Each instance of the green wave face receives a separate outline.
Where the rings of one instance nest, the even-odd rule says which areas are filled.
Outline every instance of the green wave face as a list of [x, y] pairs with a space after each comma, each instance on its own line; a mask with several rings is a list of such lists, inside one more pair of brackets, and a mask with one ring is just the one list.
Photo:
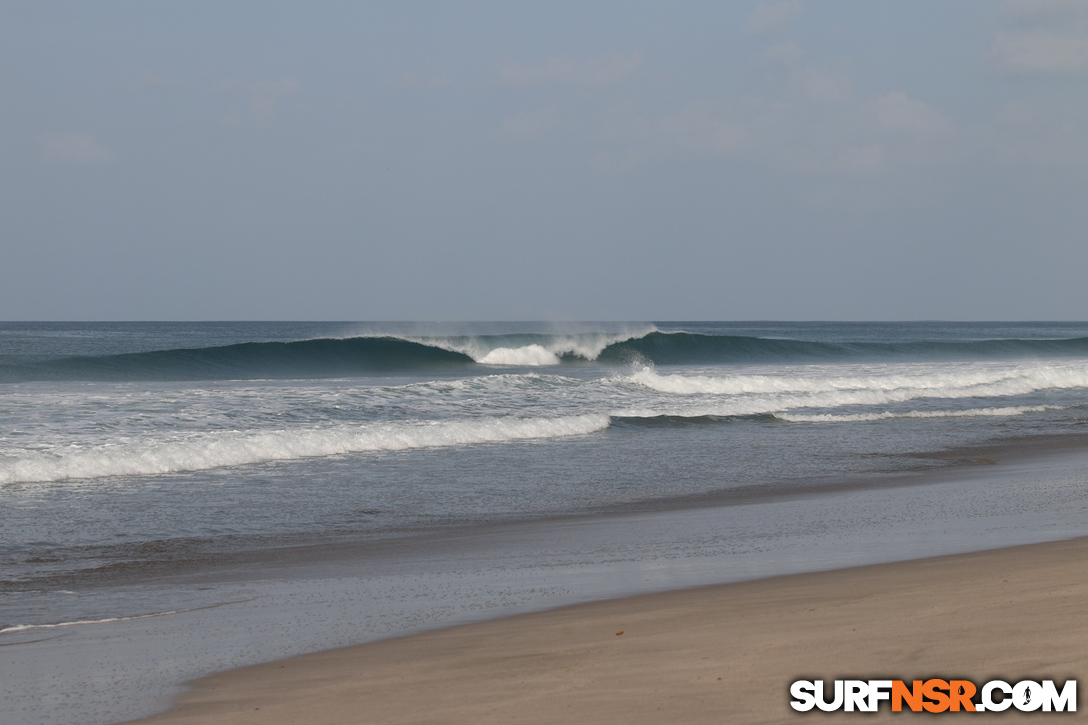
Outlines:
[[71, 357], [0, 369], [0, 379], [10, 382], [36, 380], [178, 380], [330, 377], [379, 373], [413, 372], [428, 369], [462, 367], [475, 364], [473, 359], [465, 354], [394, 337], [365, 337], [346, 339], [322, 339], [291, 342], [254, 342], [218, 347], [167, 350], [94, 357]]
[[1027, 340], [1015, 339], [962, 342], [842, 343], [751, 337], [652, 332], [644, 336], [612, 344], [605, 348], [597, 358], [598, 362], [616, 364], [650, 363], [660, 365], [685, 365], [767, 363], [798, 363], [876, 360], [966, 360], [1029, 357], [1088, 356], [1088, 338], [1049, 340]]
[[[560, 342], [550, 346], [558, 351], [549, 353], [547, 336], [494, 336], [475, 339], [484, 351], [469, 355], [465, 338], [406, 339], [392, 336], [308, 340], [289, 342], [250, 342], [217, 347], [167, 350], [99, 356], [77, 356], [27, 363], [0, 365], [0, 382], [21, 382], [39, 380], [207, 380], [281, 378], [313, 378], [451, 370], [487, 370], [548, 365], [710, 365], [911, 360], [970, 360], [1088, 356], [1088, 338], [1036, 340], [1011, 339], [963, 342], [831, 343], [813, 341], [655, 331], [606, 344], [591, 351], [564, 349]], [[508, 353], [496, 358], [495, 351]]]

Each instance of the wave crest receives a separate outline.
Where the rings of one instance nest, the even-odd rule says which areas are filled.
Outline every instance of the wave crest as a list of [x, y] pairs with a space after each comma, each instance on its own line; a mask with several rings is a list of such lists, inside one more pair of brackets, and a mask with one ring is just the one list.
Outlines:
[[481, 365], [531, 367], [594, 363], [605, 365], [720, 365], [769, 363], [788, 364], [834, 363], [866, 361], [957, 360], [1075, 357], [1088, 356], [1088, 338], [1056, 340], [999, 340], [968, 342], [841, 343], [657, 331], [652, 329], [627, 332], [585, 333], [571, 335], [525, 334], [435, 338], [363, 337], [276, 342], [252, 342], [218, 347], [164, 350], [89, 357], [69, 357], [36, 362], [0, 363], [0, 383], [39, 380], [181, 380], [340, 377], [358, 375], [411, 373], [426, 370], [452, 370]]
[[60, 453], [28, 451], [0, 463], [0, 483], [25, 483], [131, 475], [154, 475], [352, 453], [406, 450], [585, 435], [609, 427], [607, 415], [588, 414], [551, 418], [502, 418], [426, 422], [272, 431], [203, 433], [176, 440], [140, 440], [86, 447], [68, 446]]
[[[813, 376], [777, 376], [753, 374], [717, 375], [662, 374], [649, 367], [620, 378], [625, 382], [656, 392], [687, 396], [703, 395], [724, 396], [767, 395], [829, 395], [827, 405], [891, 402], [923, 397], [960, 398], [967, 397], [1020, 395], [1046, 389], [1068, 389], [1088, 387], [1088, 364], [1030, 364], [979, 368], [948, 372], [935, 372], [920, 366], [916, 372], [889, 374], [884, 372], [868, 374]], [[871, 399], [853, 399], [856, 395], [878, 396]], [[844, 396], [840, 402], [833, 399], [836, 393]]]

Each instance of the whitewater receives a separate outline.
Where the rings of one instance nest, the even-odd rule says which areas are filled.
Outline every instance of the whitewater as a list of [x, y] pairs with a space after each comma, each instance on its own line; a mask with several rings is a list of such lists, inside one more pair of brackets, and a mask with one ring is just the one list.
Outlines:
[[[1080, 398], [1061, 395], [1088, 390], [1088, 362], [1061, 360], [1012, 361], [974, 361], [738, 366], [709, 370], [666, 371], [647, 365], [577, 371], [578, 375], [515, 372], [401, 384], [362, 384], [357, 380], [218, 382], [214, 386], [152, 387], [131, 383], [84, 383], [53, 388], [14, 386], [5, 397], [6, 413], [17, 423], [4, 438], [0, 456], [0, 484], [165, 474], [329, 456], [540, 440], [599, 433], [615, 420], [670, 418], [696, 420], [770, 416], [783, 422], [861, 422], [896, 418], [1014, 416], [1062, 410], [1081, 411]], [[64, 411], [64, 415], [45, 416], [42, 409]]]
[[1076, 323], [636, 323], [407, 325], [368, 323], [2, 323], [0, 329], [0, 487], [7, 511], [0, 560], [21, 576], [33, 576], [35, 559], [56, 559], [45, 569], [82, 571], [109, 558], [136, 556], [134, 547], [150, 545], [163, 550], [194, 537], [319, 536], [330, 530], [374, 533], [483, 520], [510, 520], [659, 502], [752, 486], [939, 467], [941, 451], [1027, 436], [1067, 435], [1082, 430], [1088, 409], [1088, 326]]
[[[536, 602], [621, 571], [623, 584], [598, 594], [613, 596], [660, 575], [682, 587], [700, 582], [667, 563], [713, 546], [803, 560], [790, 543], [819, 531], [847, 557], [884, 524], [860, 534], [838, 519], [843, 491], [858, 491], [878, 522], [895, 519], [885, 505], [926, 513], [885, 492], [994, 459], [1001, 450], [1080, 445], [1088, 433], [1088, 323], [835, 323], [659, 322], [640, 323], [0, 323], [0, 639], [62, 632], [73, 642], [105, 627], [170, 629], [203, 611], [225, 612], [252, 600], [270, 611], [269, 650], [231, 646], [255, 620], [239, 617], [239, 631], [188, 655], [190, 664], [164, 682], [292, 650], [342, 644], [347, 631], [380, 637], [504, 602]], [[994, 530], [1031, 531], [1016, 512], [1086, 510], [1074, 495], [1084, 483], [1040, 485], [1009, 478], [1000, 488], [980, 487], [967, 515], [994, 516]], [[339, 602], [362, 595], [354, 621], [331, 631], [308, 608], [314, 566]], [[469, 588], [455, 603], [447, 592], [466, 586], [465, 571], [495, 566], [517, 550], [514, 589]], [[100, 651], [104, 667], [121, 667], [118, 651], [152, 673], [158, 662], [126, 648]], [[39, 722], [108, 722], [120, 711], [104, 705], [106, 717], [84, 710], [68, 721], [55, 708]], [[687, 530], [654, 522], [677, 510], [699, 522], [682, 548], [675, 539]], [[570, 538], [572, 549], [553, 562], [533, 552]], [[295, 620], [308, 622], [325, 639], [290, 640]], [[91, 702], [98, 691], [73, 668], [65, 677]], [[34, 682], [18, 680], [21, 694], [6, 693], [35, 711]], [[238, 582], [254, 579], [299, 587], [298, 596]], [[896, 529], [896, 547], [911, 545], [914, 528]], [[546, 585], [569, 563], [577, 577]], [[479, 534], [464, 554], [454, 542]], [[657, 532], [654, 545], [642, 541], [642, 527]], [[648, 515], [628, 529], [615, 522]]]

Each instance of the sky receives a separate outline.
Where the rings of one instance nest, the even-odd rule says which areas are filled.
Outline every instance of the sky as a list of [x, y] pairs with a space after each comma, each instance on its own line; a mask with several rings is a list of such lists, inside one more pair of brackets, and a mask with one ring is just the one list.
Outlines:
[[1088, 318], [1088, 4], [1082, 0], [786, 0], [782, 2], [109, 2], [6, 1], [0, 7], [0, 320], [1084, 320]]

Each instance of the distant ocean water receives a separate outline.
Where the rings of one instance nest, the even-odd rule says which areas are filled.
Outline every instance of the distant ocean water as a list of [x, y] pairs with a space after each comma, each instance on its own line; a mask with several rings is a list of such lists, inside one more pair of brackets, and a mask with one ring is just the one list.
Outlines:
[[[503, 601], [558, 602], [583, 572], [619, 577], [599, 594], [637, 591], [649, 571], [672, 582], [669, 561], [688, 561], [680, 584], [713, 580], [732, 553], [757, 552], [781, 571], [816, 566], [797, 553], [801, 540], [837, 551], [841, 561], [867, 560], [848, 551], [894, 521], [894, 546], [908, 551], [915, 526], [929, 525], [930, 511], [907, 498], [882, 508], [881, 485], [916, 473], [987, 462], [985, 448], [1080, 439], [1088, 432], [1088, 323], [264, 323], [0, 323], [0, 644], [15, 643], [21, 669], [4, 692], [20, 722], [104, 722], [145, 711], [179, 681], [223, 667], [388, 634]], [[963, 504], [981, 518], [963, 531], [997, 531], [993, 541], [1040, 540], [1053, 534], [1028, 529], [1072, 511], [1063, 531], [1080, 531], [1083, 483], [1076, 467], [1052, 480], [1029, 484], [1003, 473], [996, 501], [981, 487]], [[198, 612], [225, 606], [175, 660], [164, 661], [151, 643], [163, 637], [178, 654], [193, 635], [173, 612]], [[138, 627], [124, 648], [85, 621]], [[955, 530], [936, 523], [941, 539], [922, 551], [971, 548]], [[451, 531], [486, 533], [455, 555], [441, 536]], [[850, 504], [869, 513], [839, 518], [843, 488], [864, 492]], [[132, 670], [101, 696], [93, 672], [122, 672]], [[646, 536], [625, 528], [628, 517], [672, 511], [681, 517], [638, 519]], [[314, 597], [341, 612], [337, 621], [310, 611]], [[712, 507], [732, 507], [744, 515], [720, 517]], [[569, 529], [549, 521], [584, 521], [584, 528]], [[245, 639], [263, 621], [259, 646]], [[56, 693], [79, 692], [79, 708]], [[566, 541], [560, 561], [546, 552]]]

